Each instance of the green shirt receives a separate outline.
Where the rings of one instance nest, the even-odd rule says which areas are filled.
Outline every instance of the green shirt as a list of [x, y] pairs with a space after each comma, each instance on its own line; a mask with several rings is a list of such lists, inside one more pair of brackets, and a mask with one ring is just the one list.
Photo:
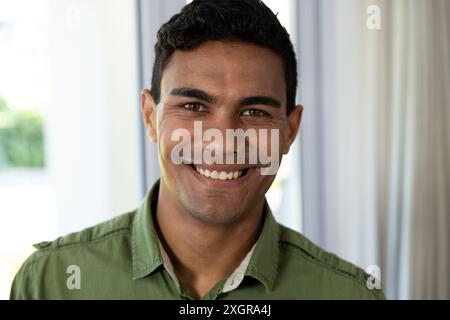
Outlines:
[[[15, 277], [11, 291], [11, 299], [193, 299], [191, 292], [177, 281], [166, 254], [160, 245], [154, 225], [153, 217], [158, 199], [159, 181], [150, 191], [138, 209], [79, 232], [70, 234], [50, 242], [43, 242], [34, 246], [38, 249], [24, 263]], [[260, 235], [253, 248], [232, 275], [220, 280], [202, 299], [384, 299], [383, 291], [379, 289], [369, 289], [366, 284], [369, 276], [364, 271], [317, 246], [300, 234], [276, 223], [266, 202], [264, 210], [264, 224]]]

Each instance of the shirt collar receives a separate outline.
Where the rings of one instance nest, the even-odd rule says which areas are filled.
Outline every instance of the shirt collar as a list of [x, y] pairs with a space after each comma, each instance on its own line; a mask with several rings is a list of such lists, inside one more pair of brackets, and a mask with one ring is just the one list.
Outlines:
[[[159, 245], [159, 240], [154, 226], [153, 215], [154, 209], [158, 200], [159, 184], [159, 179], [148, 193], [137, 211], [133, 224], [132, 231], [132, 241], [133, 279], [140, 279], [150, 274], [157, 269], [160, 265], [164, 265], [164, 260]], [[264, 202], [264, 224], [260, 236], [250, 252], [238, 268], [240, 274], [245, 265], [245, 274], [254, 278], [263, 283], [268, 292], [272, 288], [277, 274], [279, 255], [279, 226], [272, 214], [267, 201]]]
[[273, 216], [267, 201], [265, 200], [263, 212], [264, 216], [264, 224], [260, 235], [258, 239], [252, 256], [245, 274], [258, 280], [265, 285], [266, 291], [270, 291], [273, 287], [277, 275], [279, 259], [279, 248], [280, 228]]
[[228, 278], [224, 284], [222, 291], [224, 293], [229, 292], [237, 288], [241, 284], [243, 280], [251, 258], [253, 254], [256, 244], [252, 246], [252, 248], [247, 254], [240, 264]]

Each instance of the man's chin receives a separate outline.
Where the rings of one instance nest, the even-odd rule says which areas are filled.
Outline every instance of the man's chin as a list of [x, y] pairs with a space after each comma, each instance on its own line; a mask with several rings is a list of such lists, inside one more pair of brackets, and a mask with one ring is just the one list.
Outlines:
[[[231, 224], [239, 220], [243, 215], [245, 211], [242, 207], [242, 199], [233, 199], [230, 201], [224, 201], [218, 202], [217, 199], [197, 199], [189, 198], [185, 204], [185, 206], [188, 212], [192, 217], [200, 222], [217, 225], [224, 225]], [[238, 202], [235, 204], [232, 202]]]

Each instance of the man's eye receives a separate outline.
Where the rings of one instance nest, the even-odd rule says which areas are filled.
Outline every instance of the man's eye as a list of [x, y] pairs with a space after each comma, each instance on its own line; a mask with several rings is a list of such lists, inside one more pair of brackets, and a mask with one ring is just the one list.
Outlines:
[[189, 103], [182, 105], [182, 108], [187, 109], [185, 110], [200, 112], [205, 111], [205, 107], [203, 105], [196, 103]]
[[245, 116], [260, 117], [267, 116], [268, 114], [267, 112], [257, 109], [248, 109], [250, 110], [246, 110], [241, 114]]

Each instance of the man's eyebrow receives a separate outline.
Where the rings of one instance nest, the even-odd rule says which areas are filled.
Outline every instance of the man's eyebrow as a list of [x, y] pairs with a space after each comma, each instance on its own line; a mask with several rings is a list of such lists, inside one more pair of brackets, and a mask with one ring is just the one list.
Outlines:
[[266, 105], [276, 107], [278, 108], [282, 106], [279, 100], [270, 97], [264, 96], [251, 96], [253, 97], [248, 97], [241, 100], [239, 104], [241, 106], [262, 105]]
[[177, 88], [173, 89], [170, 93], [171, 95], [187, 97], [196, 98], [210, 103], [214, 103], [217, 101], [217, 97], [214, 96], [204, 91], [199, 89], [186, 87], [181, 87], [183, 88]]
[[[187, 97], [196, 98], [205, 101], [209, 103], [217, 103], [217, 97], [206, 92], [200, 89], [193, 88], [187, 87], [178, 88], [172, 89], [170, 93], [171, 95]], [[252, 97], [247, 97], [240, 100], [239, 104], [240, 106], [263, 105], [273, 106], [278, 108], [281, 107], [281, 103], [279, 100], [266, 96], [250, 96]]]

